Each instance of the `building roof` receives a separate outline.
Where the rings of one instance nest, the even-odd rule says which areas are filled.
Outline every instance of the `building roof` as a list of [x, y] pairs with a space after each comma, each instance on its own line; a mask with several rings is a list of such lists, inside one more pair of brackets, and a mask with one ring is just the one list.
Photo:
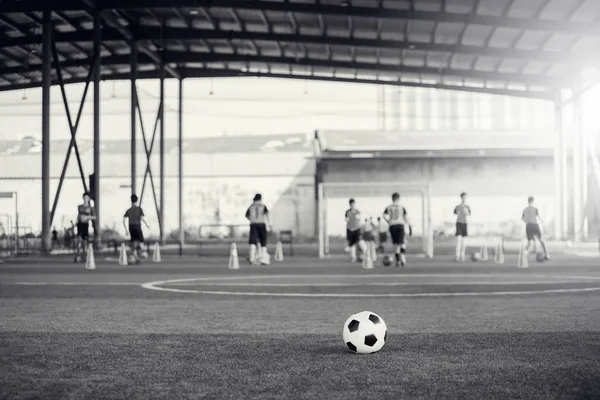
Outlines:
[[473, 157], [551, 155], [554, 148], [554, 142], [548, 139], [556, 134], [552, 131], [461, 131], [319, 131], [314, 135], [317, 142], [316, 152], [318, 157], [325, 158], [362, 158], [401, 157]]
[[[131, 44], [139, 48], [137, 73], [139, 78], [159, 78], [159, 60], [164, 59], [167, 77], [187, 78], [198, 77], [259, 76], [374, 83], [460, 90], [554, 99], [557, 89], [570, 86], [576, 73], [589, 66], [597, 66], [600, 59], [600, 1], [594, 0], [255, 0], [53, 0], [51, 17], [57, 54], [65, 83], [86, 81], [93, 56], [93, 14], [101, 11], [101, 79], [130, 79]], [[36, 0], [2, 0], [0, 9], [0, 91], [41, 85], [43, 7], [51, 2]], [[53, 85], [59, 81], [53, 69]]]

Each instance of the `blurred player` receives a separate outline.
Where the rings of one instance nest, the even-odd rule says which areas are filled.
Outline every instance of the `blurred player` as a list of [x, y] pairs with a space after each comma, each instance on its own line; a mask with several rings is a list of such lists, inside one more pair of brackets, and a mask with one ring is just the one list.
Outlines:
[[550, 258], [545, 242], [542, 240], [542, 236], [540, 228], [538, 221], [543, 224], [543, 221], [539, 215], [538, 209], [534, 205], [534, 197], [529, 197], [528, 200], [529, 205], [524, 209], [522, 216], [523, 221], [526, 223], [526, 233], [528, 244], [527, 251], [530, 252], [535, 244], [535, 239], [539, 240], [545, 255], [545, 259], [549, 260]]
[[88, 192], [83, 193], [83, 204], [78, 206], [77, 229], [76, 254], [76, 259], [82, 258], [89, 243], [89, 222], [96, 219], [95, 210], [90, 201], [90, 196]]
[[144, 242], [144, 238], [142, 230], [142, 221], [148, 230], [150, 228], [146, 221], [144, 212], [138, 204], [138, 199], [137, 195], [133, 194], [130, 199], [132, 205], [125, 213], [123, 217], [123, 224], [126, 232], [128, 232], [130, 236], [130, 242], [132, 253], [137, 260], [140, 260], [140, 255], [141, 246]]
[[378, 217], [377, 220], [377, 225], [378, 237], [379, 245], [377, 250], [382, 253], [384, 252], [384, 245], [387, 241], [387, 233], [389, 228], [381, 218], [382, 217]]
[[400, 204], [400, 196], [397, 192], [392, 195], [392, 201], [393, 203], [384, 209], [383, 217], [389, 225], [390, 236], [395, 247], [396, 266], [406, 266], [406, 261], [405, 252], [406, 248], [405, 237], [405, 225], [407, 225], [409, 230], [409, 235], [412, 235], [412, 228], [405, 207]]
[[346, 223], [347, 227], [347, 240], [351, 258], [351, 262], [357, 262], [357, 246], [361, 238], [361, 217], [360, 212], [355, 206], [355, 200], [350, 198], [349, 203], [350, 208], [346, 211], [345, 216]]
[[362, 230], [362, 237], [364, 241], [368, 242], [372, 241], [374, 242], [375, 241], [375, 237], [374, 233], [375, 227], [373, 223], [372, 218], [368, 219], [365, 219], [364, 224]]
[[[262, 194], [256, 194], [253, 199], [253, 203], [248, 209], [245, 216], [250, 222], [250, 233], [249, 237], [250, 253], [249, 260], [251, 264], [258, 256], [261, 264], [266, 265], [270, 264], [270, 257], [267, 250], [267, 226], [270, 230], [270, 222], [268, 209], [262, 202]], [[261, 254], [257, 254], [257, 245], [259, 242], [261, 246]]]
[[466, 244], [468, 233], [467, 225], [468, 219], [471, 215], [471, 209], [466, 203], [467, 198], [467, 194], [463, 192], [460, 196], [461, 198], [461, 203], [454, 208], [454, 213], [457, 217], [456, 224], [456, 248], [455, 259], [458, 263], [458, 261], [465, 261]]

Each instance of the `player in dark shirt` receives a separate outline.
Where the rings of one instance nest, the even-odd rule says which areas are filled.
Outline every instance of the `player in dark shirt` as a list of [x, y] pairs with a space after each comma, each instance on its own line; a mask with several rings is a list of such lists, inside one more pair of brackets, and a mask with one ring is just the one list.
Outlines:
[[76, 259], [77, 259], [84, 254], [89, 242], [89, 222], [96, 219], [95, 209], [91, 204], [89, 192], [85, 192], [83, 195], [83, 204], [78, 206], [77, 229]]
[[[249, 237], [250, 253], [249, 260], [252, 264], [257, 258], [261, 264], [269, 265], [269, 255], [267, 249], [267, 238], [268, 226], [270, 226], [269, 212], [266, 206], [262, 202], [262, 194], [256, 194], [253, 199], [253, 202], [248, 209], [245, 216], [250, 222], [250, 233]], [[261, 248], [261, 254], [257, 254], [257, 246], [260, 242]]]
[[141, 247], [141, 244], [144, 243], [144, 238], [141, 225], [143, 222], [147, 229], [150, 229], [145, 219], [145, 215], [142, 209], [138, 204], [138, 199], [137, 195], [133, 194], [130, 199], [132, 204], [130, 208], [125, 213], [123, 217], [123, 224], [126, 232], [128, 232], [130, 236], [132, 253], [137, 260], [139, 260]]

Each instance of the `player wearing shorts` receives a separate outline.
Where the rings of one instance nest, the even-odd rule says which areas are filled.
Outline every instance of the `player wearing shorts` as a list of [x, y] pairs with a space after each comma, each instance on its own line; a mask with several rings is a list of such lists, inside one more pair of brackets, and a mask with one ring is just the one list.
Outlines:
[[526, 235], [528, 243], [527, 249], [528, 253], [532, 250], [535, 243], [536, 237], [540, 243], [544, 252], [546, 260], [549, 260], [550, 258], [545, 242], [542, 240], [542, 236], [540, 228], [538, 221], [543, 223], [538, 210], [534, 205], [534, 197], [529, 197], [528, 200], [529, 205], [524, 209], [522, 216], [523, 221], [526, 223]]
[[461, 198], [461, 203], [454, 208], [454, 213], [457, 217], [456, 224], [456, 246], [455, 261], [465, 261], [466, 243], [466, 239], [468, 235], [468, 231], [467, 226], [468, 219], [471, 215], [471, 209], [466, 203], [467, 198], [467, 194], [463, 192], [460, 196]]
[[405, 252], [406, 248], [405, 237], [405, 224], [409, 229], [409, 235], [412, 235], [412, 228], [409, 221], [406, 208], [400, 204], [400, 196], [397, 192], [392, 195], [392, 204], [387, 207], [386, 208], [383, 213], [383, 217], [389, 225], [389, 230], [395, 250], [396, 266], [399, 267], [400, 265], [405, 266], [406, 262]]
[[89, 222], [96, 219], [94, 207], [91, 205], [89, 192], [85, 192], [83, 195], [83, 204], [78, 206], [77, 228], [76, 257], [83, 256], [89, 242]]
[[144, 243], [144, 236], [142, 230], [142, 221], [149, 230], [149, 226], [146, 221], [144, 212], [138, 204], [138, 199], [137, 195], [133, 194], [130, 199], [131, 201], [131, 206], [125, 213], [123, 217], [123, 224], [126, 232], [128, 232], [130, 236], [130, 242], [132, 253], [138, 261], [140, 257], [141, 244]]
[[350, 252], [351, 262], [357, 262], [357, 246], [361, 239], [361, 218], [360, 211], [356, 208], [354, 199], [350, 199], [349, 204], [350, 208], [345, 212], [345, 216], [347, 231], [347, 241]]
[[[267, 250], [267, 239], [268, 225], [270, 228], [269, 212], [266, 206], [262, 202], [262, 194], [256, 194], [253, 199], [253, 202], [248, 209], [245, 216], [250, 222], [250, 230], [249, 239], [250, 251], [249, 262], [252, 263], [258, 258], [261, 264], [266, 265], [270, 264], [270, 257]], [[261, 244], [261, 254], [257, 253], [257, 244]]]
[[378, 235], [379, 245], [377, 250], [382, 253], [384, 252], [384, 245], [387, 241], [387, 237], [389, 228], [382, 220], [380, 216], [377, 219], [377, 225]]

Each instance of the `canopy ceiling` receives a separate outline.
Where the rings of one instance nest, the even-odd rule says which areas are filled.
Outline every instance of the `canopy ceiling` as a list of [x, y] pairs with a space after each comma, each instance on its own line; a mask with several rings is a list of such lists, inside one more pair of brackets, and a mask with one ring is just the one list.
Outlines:
[[[481, 92], [550, 99], [554, 99], [558, 89], [571, 86], [578, 71], [598, 65], [600, 60], [600, 1], [596, 0], [208, 0], [58, 0], [47, 1], [0, 0], [0, 91], [41, 86], [41, 73], [43, 6], [51, 2], [54, 37], [65, 83], [85, 82], [93, 56], [93, 14], [100, 9], [102, 18], [101, 79], [130, 79], [131, 45], [138, 45], [138, 75], [140, 79], [158, 78], [161, 59], [165, 61], [167, 78], [252, 76], [376, 83]], [[53, 84], [58, 82], [53, 69]]]

